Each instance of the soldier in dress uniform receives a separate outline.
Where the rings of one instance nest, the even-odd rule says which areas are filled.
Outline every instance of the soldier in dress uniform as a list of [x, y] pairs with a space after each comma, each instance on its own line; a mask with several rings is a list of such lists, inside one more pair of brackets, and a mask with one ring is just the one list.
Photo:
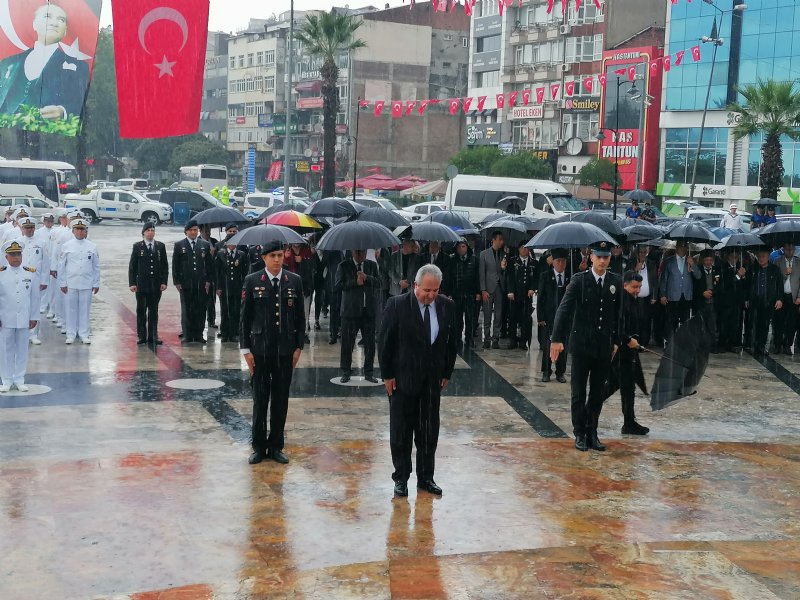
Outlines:
[[56, 286], [50, 284], [50, 280], [49, 267], [52, 250], [53, 239], [56, 231], [54, 228], [55, 217], [53, 213], [45, 213], [41, 218], [42, 227], [35, 231], [35, 236], [41, 243], [48, 261], [48, 271], [43, 271], [40, 273], [41, 283], [47, 286], [41, 295], [40, 314], [46, 314], [50, 310], [53, 294]]
[[14, 240], [4, 243], [2, 248], [7, 265], [0, 266], [0, 347], [2, 351], [0, 358], [0, 392], [9, 392], [14, 385], [21, 392], [29, 391], [24, 381], [28, 358], [29, 331], [35, 327], [38, 321], [40, 295], [38, 275], [33, 267], [23, 266], [23, 243]]
[[[550, 349], [551, 361], [557, 361], [564, 348], [564, 344], [569, 336], [572, 359], [571, 394], [571, 409], [576, 449], [586, 452], [589, 448], [599, 451], [606, 449], [597, 436], [597, 428], [604, 397], [605, 384], [612, 358], [619, 346], [619, 317], [622, 289], [622, 277], [607, 270], [611, 255], [609, 242], [601, 242], [592, 247], [592, 258], [590, 270], [573, 275], [556, 313]], [[589, 389], [587, 398], [587, 381]]]
[[[289, 463], [283, 451], [285, 422], [288, 408], [288, 396], [294, 368], [299, 360], [304, 343], [305, 321], [301, 277], [283, 269], [284, 251], [281, 242], [273, 242], [262, 246], [263, 260], [265, 268], [247, 276], [242, 293], [242, 309], [240, 323], [240, 348], [253, 379], [253, 400], [252, 453], [249, 459], [249, 464], [256, 464], [267, 458], [283, 464]], [[267, 425], [267, 412], [269, 411], [269, 435]]]
[[228, 244], [217, 251], [215, 257], [215, 270], [216, 292], [220, 299], [220, 329], [219, 336], [223, 342], [237, 342], [241, 307], [241, 295], [244, 279], [248, 274], [250, 267], [248, 255], [233, 244]]
[[72, 221], [71, 226], [74, 238], [63, 244], [58, 265], [58, 284], [65, 297], [65, 312], [66, 344], [72, 344], [77, 336], [85, 344], [91, 344], [89, 321], [92, 299], [92, 295], [98, 293], [100, 286], [100, 269], [99, 256], [96, 245], [87, 239], [88, 231], [88, 223], [80, 218]]
[[173, 282], [181, 296], [181, 315], [183, 343], [197, 342], [204, 344], [203, 332], [208, 304], [208, 296], [213, 275], [213, 264], [210, 244], [199, 237], [199, 228], [196, 221], [189, 219], [184, 228], [186, 237], [175, 244], [172, 261]]
[[212, 328], [217, 328], [216, 321], [216, 301], [217, 297], [215, 285], [214, 264], [214, 258], [219, 240], [211, 236], [211, 227], [208, 225], [203, 225], [200, 231], [200, 237], [210, 245], [211, 261], [212, 268], [210, 277], [211, 283], [208, 294], [207, 321], [208, 319], [209, 336]]
[[510, 350], [518, 347], [522, 350], [527, 350], [531, 342], [532, 336], [533, 314], [533, 298], [537, 288], [537, 263], [530, 255], [529, 249], [521, 245], [518, 250], [518, 255], [506, 271], [506, 289], [510, 307], [509, 335], [511, 339]]
[[60, 329], [62, 333], [66, 334], [65, 321], [65, 295], [60, 292], [58, 284], [58, 266], [63, 245], [74, 237], [70, 226], [70, 214], [66, 211], [62, 211], [59, 216], [59, 225], [56, 229], [53, 235], [50, 256], [50, 279], [49, 286], [56, 288], [57, 292], [54, 292], [50, 311], [46, 317], [53, 320], [54, 325]]
[[[21, 233], [19, 240], [24, 245], [23, 256], [23, 264], [28, 267], [35, 269], [37, 279], [40, 292], [40, 297], [47, 290], [48, 284], [48, 280], [44, 274], [49, 272], [49, 258], [45, 249], [45, 246], [41, 239], [35, 236], [36, 228], [36, 223], [34, 219], [30, 217], [25, 217], [19, 220], [19, 225]], [[38, 317], [37, 324], [30, 332], [30, 343], [37, 345], [42, 344], [39, 338], [40, 324]]]
[[166, 290], [168, 282], [168, 262], [165, 244], [154, 240], [155, 234], [155, 225], [151, 222], [146, 222], [142, 227], [143, 240], [134, 244], [129, 262], [128, 275], [130, 291], [135, 293], [137, 305], [136, 309], [137, 321], [137, 344], [142, 345], [146, 343], [160, 345], [164, 342], [158, 337], [158, 308], [162, 294]]

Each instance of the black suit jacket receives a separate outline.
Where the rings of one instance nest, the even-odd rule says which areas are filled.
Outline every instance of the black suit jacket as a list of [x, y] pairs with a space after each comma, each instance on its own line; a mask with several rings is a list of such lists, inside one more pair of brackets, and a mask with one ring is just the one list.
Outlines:
[[590, 270], [573, 275], [562, 300], [557, 310], [551, 338], [553, 343], [565, 343], [569, 337], [571, 352], [599, 358], [607, 356], [610, 360], [613, 345], [620, 345], [619, 318], [623, 290], [621, 277], [607, 270], [603, 278], [602, 295], [599, 291], [592, 270]]
[[146, 241], [134, 242], [130, 259], [128, 272], [129, 286], [137, 286], [137, 291], [143, 293], [160, 292], [160, 285], [168, 285], [168, 263], [165, 245], [161, 242], [153, 240], [153, 251], [148, 250]]
[[362, 309], [366, 308], [368, 316], [375, 317], [375, 293], [380, 285], [378, 268], [375, 262], [366, 259], [361, 265], [366, 276], [365, 282], [361, 287], [357, 283], [357, 268], [355, 262], [351, 259], [346, 259], [340, 263], [337, 269], [335, 279], [335, 290], [341, 292], [341, 302], [340, 315], [344, 318], [356, 318], [362, 316]]
[[455, 309], [453, 301], [439, 294], [434, 303], [439, 326], [438, 336], [432, 345], [428, 345], [425, 332], [423, 319], [415, 293], [409, 293], [391, 297], [387, 302], [384, 312], [379, 335], [378, 356], [383, 379], [396, 379], [397, 391], [403, 395], [414, 396], [419, 394], [424, 386], [431, 382], [451, 378], [456, 358], [456, 346], [458, 334], [455, 323]]
[[[707, 304], [706, 299], [703, 294], [707, 289], [705, 274], [705, 267], [701, 265], [695, 265], [694, 270], [699, 273], [699, 277], [694, 279], [694, 309], [698, 310], [702, 308]], [[711, 287], [712, 295], [712, 306], [718, 304], [721, 297], [721, 270], [716, 263], [712, 268], [711, 274], [712, 278], [712, 283]]]
[[[440, 293], [452, 298], [453, 279], [452, 270], [453, 265], [451, 257], [440, 250], [433, 264], [438, 267], [442, 271], [443, 277], [440, 288]], [[429, 252], [422, 255], [419, 266], [431, 263], [431, 256]]]
[[242, 308], [240, 318], [240, 349], [249, 349], [251, 353], [266, 356], [283, 356], [292, 354], [295, 350], [303, 348], [305, 331], [305, 316], [301, 277], [284, 269], [281, 273], [279, 306], [276, 312], [276, 304], [271, 292], [271, 276], [263, 269], [246, 277], [242, 293]]
[[529, 257], [527, 261], [527, 267], [523, 268], [522, 260], [517, 256], [514, 260], [509, 262], [505, 273], [506, 283], [505, 281], [506, 292], [515, 294], [515, 301], [519, 302], [528, 298], [528, 291], [536, 291], [538, 284], [538, 266], [537, 262], [533, 257]]
[[[552, 330], [555, 320], [556, 313], [560, 302], [556, 274], [553, 268], [549, 267], [546, 271], [542, 272], [539, 278], [537, 297], [537, 321], [544, 321], [547, 327]], [[563, 273], [564, 285], [563, 296], [570, 279], [566, 271]]]
[[188, 240], [184, 238], [175, 244], [172, 261], [173, 281], [174, 285], [181, 285], [184, 289], [203, 288], [206, 283], [213, 283], [214, 273], [213, 259], [211, 251], [211, 245], [197, 236], [194, 253]]
[[[769, 263], [766, 268], [767, 274], [765, 303], [770, 306], [774, 305], [776, 301], [782, 298], [783, 292], [783, 277], [778, 266], [773, 263]], [[758, 275], [761, 269], [757, 263], [751, 267], [747, 277], [747, 282], [749, 294], [748, 300], [752, 303], [759, 302], [758, 291]]]
[[237, 248], [232, 252], [224, 245], [216, 251], [214, 258], [215, 271], [214, 275], [215, 287], [220, 290], [228, 297], [236, 296], [240, 297], [243, 286], [244, 279], [248, 274], [250, 266], [248, 255]]

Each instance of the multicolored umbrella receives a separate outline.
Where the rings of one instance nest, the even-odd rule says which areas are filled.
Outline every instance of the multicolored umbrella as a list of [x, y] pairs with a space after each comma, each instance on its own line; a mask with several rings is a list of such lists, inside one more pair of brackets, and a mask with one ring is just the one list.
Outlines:
[[322, 225], [309, 215], [295, 211], [290, 210], [275, 213], [266, 217], [259, 222], [262, 224], [281, 225], [300, 232], [311, 232], [322, 229]]

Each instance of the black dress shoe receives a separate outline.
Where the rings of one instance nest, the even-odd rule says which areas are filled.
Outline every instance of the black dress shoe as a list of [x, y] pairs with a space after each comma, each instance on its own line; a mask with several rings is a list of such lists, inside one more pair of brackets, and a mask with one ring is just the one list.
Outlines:
[[577, 434], [575, 442], [575, 448], [580, 451], [584, 452], [588, 451], [587, 438], [586, 434]]
[[289, 460], [287, 456], [280, 450], [273, 449], [269, 451], [268, 456], [272, 460], [281, 464], [288, 464]]
[[606, 450], [606, 446], [601, 443], [598, 437], [596, 432], [592, 432], [587, 434], [586, 441], [588, 447], [594, 450], [602, 452]]
[[335, 337], [331, 337], [329, 340], [329, 345], [333, 345], [337, 343], [337, 341]]
[[443, 494], [442, 489], [432, 480], [428, 480], [423, 482], [418, 482], [417, 488], [424, 490], [432, 494], [440, 496]]
[[208, 325], [209, 328], [217, 328], [217, 325], [212, 322], [209, 322]]
[[138, 339], [137, 341], [137, 345], [143, 345], [147, 343], [148, 342], [144, 339]]
[[623, 425], [621, 432], [622, 434], [631, 435], [644, 435], [648, 434], [650, 430], [646, 427], [641, 425], [634, 421], [632, 423]]
[[[217, 338], [223, 338], [223, 334], [220, 332], [217, 333]], [[223, 341], [225, 341], [224, 338]]]
[[517, 343], [516, 341], [512, 341], [509, 345], [508, 349], [512, 350], [517, 348]]
[[196, 338], [195, 341], [201, 344], [207, 344], [206, 339], [199, 337], [200, 338]]
[[491, 347], [493, 349], [498, 349], [500, 348], [498, 340], [496, 340], [492, 342]]
[[375, 384], [379, 382], [379, 380], [373, 375], [365, 375], [364, 379], [369, 382]]
[[156, 345], [163, 345], [163, 340], [159, 339], [156, 339], [153, 343]]
[[556, 378], [559, 383], [566, 383], [567, 380], [566, 379], [564, 375], [558, 375]]
[[546, 374], [543, 374], [541, 380], [542, 383], [546, 383], [550, 381], [550, 375]]
[[785, 346], [782, 351], [785, 354], [788, 356], [792, 356], [793, 354], [792, 348], [789, 346]]
[[396, 481], [394, 487], [394, 495], [398, 497], [408, 497], [408, 492], [407, 483], [402, 481]]
[[523, 342], [518, 345], [518, 349], [523, 351], [527, 351], [528, 349], [528, 344], [524, 342]]
[[321, 330], [321, 327], [319, 321], [316, 321], [314, 325], [314, 330], [318, 330], [317, 331]]
[[250, 456], [248, 460], [249, 464], [253, 465], [261, 462], [267, 458], [267, 453], [260, 451], [254, 451]]
[[347, 375], [342, 375], [340, 379], [340, 383], [346, 383], [350, 381], [351, 377], [348, 373]]
[[491, 343], [489, 340], [485, 340], [487, 341], [484, 341], [482, 346], [484, 350], [485, 349], [489, 349], [491, 347]]

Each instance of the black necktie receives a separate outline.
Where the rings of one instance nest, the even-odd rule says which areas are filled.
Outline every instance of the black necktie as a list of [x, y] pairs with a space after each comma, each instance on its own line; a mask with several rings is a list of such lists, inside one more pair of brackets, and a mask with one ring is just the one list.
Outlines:
[[562, 277], [563, 277], [561, 273], [559, 273], [558, 276], [558, 287], [562, 287], [563, 285], [563, 281]]
[[190, 242], [192, 251], [193, 253], [195, 249], [195, 241], [192, 241]]
[[279, 288], [279, 281], [277, 277], [273, 277], [272, 281], [273, 285], [273, 293], [277, 295]]
[[148, 251], [151, 252], [152, 252], [153, 249], [152, 244], [148, 244]]
[[428, 345], [431, 345], [431, 327], [430, 306], [425, 304], [424, 317], [425, 338], [427, 341]]
[[358, 263], [357, 266], [357, 270], [358, 272], [362, 272], [363, 270], [362, 265], [363, 265], [362, 263]]
[[598, 288], [601, 292], [602, 291], [603, 285], [603, 280], [601, 276], [597, 281]]

